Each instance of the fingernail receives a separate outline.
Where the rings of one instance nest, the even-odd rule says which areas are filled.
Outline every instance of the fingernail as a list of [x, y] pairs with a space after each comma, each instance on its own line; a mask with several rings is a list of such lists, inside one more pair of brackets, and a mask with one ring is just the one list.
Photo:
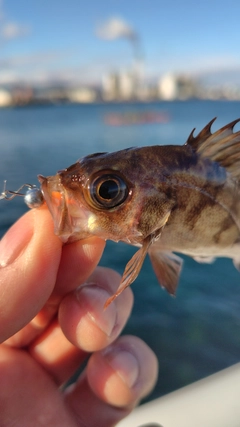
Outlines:
[[132, 388], [138, 380], [140, 372], [140, 368], [139, 363], [136, 357], [132, 352], [127, 349], [121, 349], [114, 347], [112, 350], [110, 346], [107, 349], [103, 350], [104, 355], [109, 364], [117, 373], [120, 377], [124, 383], [126, 383], [129, 388]]
[[104, 309], [104, 305], [110, 294], [104, 289], [95, 284], [86, 284], [77, 289], [76, 293], [77, 299], [80, 305], [82, 305], [93, 323], [95, 324], [109, 337], [111, 336], [114, 330], [115, 325], [117, 325], [117, 312], [115, 303], [113, 303], [106, 309]]
[[0, 242], [0, 267], [5, 267], [10, 264], [17, 259], [19, 255], [23, 252], [25, 248], [28, 244], [32, 236], [33, 231], [31, 227], [23, 230], [19, 223], [15, 223], [8, 231], [4, 236]]

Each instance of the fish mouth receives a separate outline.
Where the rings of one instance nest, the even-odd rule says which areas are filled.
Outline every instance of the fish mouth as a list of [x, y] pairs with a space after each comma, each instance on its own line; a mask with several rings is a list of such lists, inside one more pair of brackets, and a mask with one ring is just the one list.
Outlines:
[[89, 226], [89, 222], [93, 220], [91, 212], [78, 200], [70, 196], [68, 191], [67, 191], [62, 183], [60, 173], [54, 176], [46, 177], [39, 175], [38, 179], [41, 185], [41, 190], [45, 201], [54, 221], [54, 233], [59, 236], [63, 242], [72, 241], [89, 237], [90, 234], [88, 230]]

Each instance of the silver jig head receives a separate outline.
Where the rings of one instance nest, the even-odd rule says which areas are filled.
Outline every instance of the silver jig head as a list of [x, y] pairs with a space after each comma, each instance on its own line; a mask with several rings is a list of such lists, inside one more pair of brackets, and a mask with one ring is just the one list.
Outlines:
[[[30, 208], [34, 208], [39, 207], [44, 203], [44, 199], [41, 190], [34, 185], [30, 184], [23, 184], [19, 189], [15, 191], [9, 190], [6, 189], [6, 180], [4, 180], [4, 183], [3, 190], [0, 195], [0, 199], [11, 200], [17, 196], [21, 196], [24, 197], [24, 201], [27, 205]], [[26, 192], [25, 193], [21, 192], [21, 191], [24, 187], [28, 188]]]

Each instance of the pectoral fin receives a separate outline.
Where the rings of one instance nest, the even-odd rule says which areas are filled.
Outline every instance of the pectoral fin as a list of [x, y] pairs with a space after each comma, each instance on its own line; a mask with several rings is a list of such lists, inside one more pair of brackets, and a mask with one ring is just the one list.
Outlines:
[[114, 295], [107, 299], [106, 304], [105, 302], [104, 308], [106, 308], [116, 297], [134, 281], [137, 277], [140, 271], [145, 258], [152, 240], [152, 236], [148, 236], [144, 241], [142, 246], [133, 256], [127, 264], [124, 271], [121, 281], [117, 290]]
[[158, 249], [157, 245], [152, 245], [149, 250], [149, 254], [150, 258], [154, 271], [161, 286], [165, 288], [171, 295], [175, 295], [182, 267], [183, 261], [180, 257], [176, 255], [171, 252], [164, 252]]

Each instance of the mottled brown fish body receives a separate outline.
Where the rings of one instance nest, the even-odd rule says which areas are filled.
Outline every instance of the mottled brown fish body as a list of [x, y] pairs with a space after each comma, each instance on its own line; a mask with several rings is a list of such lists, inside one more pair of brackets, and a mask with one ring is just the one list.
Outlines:
[[212, 134], [210, 130], [212, 122], [195, 138], [191, 134], [185, 146], [157, 146], [128, 149], [113, 153], [99, 153], [85, 157], [73, 165], [52, 177], [39, 177], [42, 187], [42, 192], [54, 219], [55, 231], [64, 241], [79, 240], [93, 235], [116, 241], [120, 240], [140, 247], [126, 268], [118, 290], [108, 303], [137, 277], [147, 252], [150, 256], [154, 270], [162, 286], [166, 287], [171, 294], [175, 292], [182, 264], [181, 260], [173, 251], [190, 255], [200, 262], [218, 256], [232, 257], [237, 268], [240, 260], [239, 250], [240, 232], [240, 190], [239, 186], [240, 142], [240, 132], [233, 133], [234, 122]]
[[173, 191], [172, 196], [177, 202], [173, 209], [166, 225], [163, 231], [159, 242], [163, 247], [167, 247], [171, 250], [191, 255], [202, 256], [220, 256], [220, 254], [231, 256], [233, 246], [239, 243], [239, 225], [240, 211], [239, 188], [227, 175], [224, 169], [219, 166], [215, 176], [209, 179], [207, 173], [207, 166], [202, 176], [194, 177], [191, 171], [178, 174], [177, 182], [171, 186]]

